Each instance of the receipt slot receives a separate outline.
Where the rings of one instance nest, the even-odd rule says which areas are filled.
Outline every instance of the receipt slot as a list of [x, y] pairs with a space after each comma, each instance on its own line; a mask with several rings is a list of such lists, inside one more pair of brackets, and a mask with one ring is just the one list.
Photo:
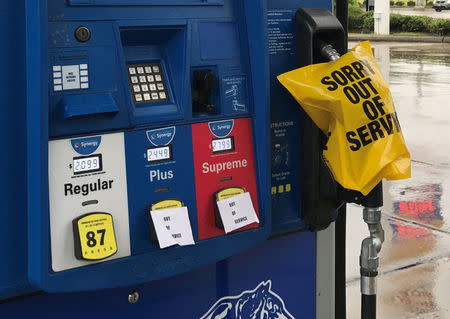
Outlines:
[[[1, 50], [1, 59], [8, 62], [8, 72], [21, 79], [2, 82], [0, 92], [9, 107], [2, 109], [2, 117], [8, 125], [0, 126], [15, 160], [8, 160], [6, 182], [11, 191], [2, 192], [2, 212], [5, 223], [0, 226], [0, 238], [8, 247], [0, 251], [0, 259], [9, 261], [0, 268], [0, 300], [38, 291], [53, 292], [78, 292], [139, 285], [182, 274], [217, 262], [263, 242], [270, 235], [271, 223], [269, 188], [269, 117], [267, 96], [268, 76], [266, 69], [267, 52], [265, 42], [265, 5], [261, 2], [230, 0], [65, 0], [7, 1], [0, 6], [1, 35], [9, 39], [6, 30], [17, 29], [17, 46]], [[246, 198], [236, 199], [237, 214], [252, 214], [236, 218], [239, 228], [228, 232], [215, 224], [216, 205], [230, 198], [213, 199], [216, 192], [227, 187], [242, 187]]]

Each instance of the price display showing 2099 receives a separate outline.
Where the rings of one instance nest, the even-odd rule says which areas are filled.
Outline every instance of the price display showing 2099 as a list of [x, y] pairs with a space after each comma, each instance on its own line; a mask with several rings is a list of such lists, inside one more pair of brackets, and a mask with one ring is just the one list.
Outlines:
[[95, 155], [86, 156], [78, 157], [74, 157], [73, 160], [73, 171], [75, 175], [78, 174], [102, 171], [102, 158], [101, 154], [97, 154]]

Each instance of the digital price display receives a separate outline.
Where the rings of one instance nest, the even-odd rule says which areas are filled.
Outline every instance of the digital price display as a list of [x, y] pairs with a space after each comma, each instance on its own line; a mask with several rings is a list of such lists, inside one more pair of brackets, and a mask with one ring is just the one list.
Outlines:
[[147, 151], [147, 159], [149, 163], [156, 162], [169, 161], [173, 159], [172, 154], [171, 145], [166, 146], [153, 148], [149, 148]]
[[80, 174], [84, 173], [101, 171], [102, 169], [102, 159], [101, 154], [96, 154], [96, 155], [81, 157], [77, 157], [73, 158], [73, 168], [74, 174]]
[[234, 137], [226, 137], [228, 138], [217, 139], [213, 139], [212, 142], [212, 147], [213, 153], [217, 153], [230, 152], [235, 150], [234, 139]]

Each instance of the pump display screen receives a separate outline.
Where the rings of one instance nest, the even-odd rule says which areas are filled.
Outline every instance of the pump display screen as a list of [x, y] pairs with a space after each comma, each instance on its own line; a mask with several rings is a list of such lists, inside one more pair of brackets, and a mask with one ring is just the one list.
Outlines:
[[77, 157], [73, 158], [73, 168], [74, 174], [79, 174], [88, 172], [92, 172], [101, 171], [102, 169], [102, 159], [101, 154], [96, 154], [98, 155], [94, 155], [85, 157]]
[[156, 162], [167, 161], [172, 160], [172, 156], [171, 145], [166, 146], [153, 148], [149, 148], [147, 151], [147, 156], [148, 162]]
[[226, 137], [228, 138], [217, 139], [213, 139], [212, 142], [212, 147], [213, 153], [217, 153], [228, 152], [234, 151], [235, 147], [234, 146], [234, 137]]

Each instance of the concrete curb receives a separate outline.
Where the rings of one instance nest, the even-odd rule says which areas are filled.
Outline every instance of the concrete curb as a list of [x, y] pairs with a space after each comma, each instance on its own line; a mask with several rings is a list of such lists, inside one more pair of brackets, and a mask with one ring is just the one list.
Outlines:
[[411, 42], [432, 43], [450, 43], [450, 36], [400, 36], [388, 35], [390, 36], [378, 35], [362, 34], [360, 35], [349, 35], [349, 41], [363, 41], [367, 40], [372, 41], [398, 42]]

